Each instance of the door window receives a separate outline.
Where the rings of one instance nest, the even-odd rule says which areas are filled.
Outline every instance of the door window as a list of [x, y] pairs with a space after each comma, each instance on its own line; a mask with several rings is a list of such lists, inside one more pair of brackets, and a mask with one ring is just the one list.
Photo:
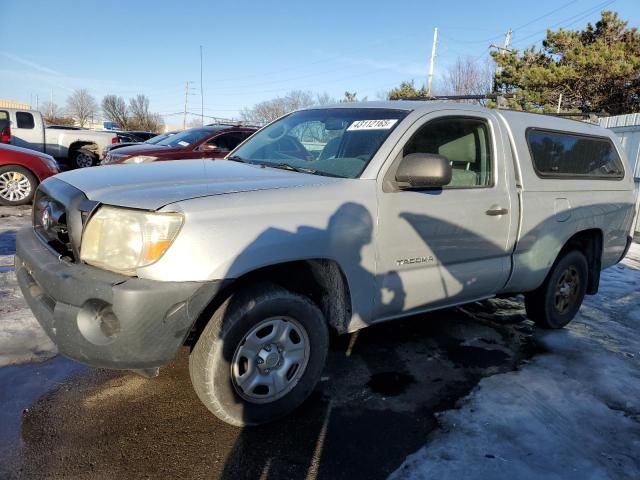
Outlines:
[[229, 152], [239, 145], [243, 140], [243, 136], [239, 133], [228, 133], [226, 134], [222, 134], [208, 141], [207, 144], [214, 144], [223, 152]]
[[414, 153], [425, 153], [442, 155], [448, 159], [452, 167], [452, 177], [451, 182], [443, 188], [468, 188], [489, 187], [493, 185], [492, 166], [493, 161], [490, 140], [488, 123], [483, 119], [464, 117], [448, 117], [430, 121], [418, 130], [405, 146], [403, 152], [403, 156]]
[[624, 169], [621, 161], [611, 141], [607, 138], [533, 129], [528, 129], [526, 136], [533, 160], [534, 167], [539, 176], [543, 177], [571, 179], [584, 177], [606, 179], [620, 179], [624, 177]]
[[32, 114], [27, 112], [16, 112], [17, 128], [28, 129], [33, 129], [35, 126], [34, 118]]

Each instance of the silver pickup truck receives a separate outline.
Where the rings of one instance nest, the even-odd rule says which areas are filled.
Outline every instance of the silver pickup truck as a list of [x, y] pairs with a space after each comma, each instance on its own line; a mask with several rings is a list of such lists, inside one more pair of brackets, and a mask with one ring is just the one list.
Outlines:
[[330, 329], [345, 334], [382, 321], [496, 296], [524, 293], [528, 316], [542, 328], [562, 328], [576, 315], [585, 294], [597, 294], [601, 270], [620, 262], [631, 243], [630, 230], [635, 210], [632, 178], [612, 132], [576, 121], [512, 111], [490, 110], [468, 105], [425, 102], [369, 102], [312, 108], [288, 114], [253, 135], [222, 160], [200, 160], [106, 167], [64, 173], [42, 183], [35, 198], [32, 227], [17, 234], [16, 272], [27, 303], [62, 354], [97, 367], [132, 369], [151, 375], [171, 360], [182, 345], [190, 346], [190, 375], [199, 398], [216, 416], [234, 425], [257, 425], [285, 415], [305, 400], [320, 377], [327, 353]]
[[55, 126], [47, 127], [41, 113], [34, 110], [24, 110], [0, 107], [0, 125], [8, 121], [8, 128], [6, 132], [7, 141], [13, 145], [46, 153], [75, 168], [82, 168], [97, 165], [104, 149], [109, 145], [115, 144], [119, 141], [115, 132], [95, 131], [73, 127]]

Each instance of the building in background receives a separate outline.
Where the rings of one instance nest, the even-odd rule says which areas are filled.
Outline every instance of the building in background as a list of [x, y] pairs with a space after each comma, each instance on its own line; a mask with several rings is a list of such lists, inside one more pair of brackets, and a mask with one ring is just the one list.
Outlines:
[[633, 171], [636, 191], [636, 208], [637, 214], [635, 227], [636, 233], [640, 233], [640, 216], [637, 211], [640, 210], [640, 113], [636, 113], [603, 118], [599, 119], [600, 126], [610, 129], [615, 132], [621, 143], [624, 149]]
[[0, 99], [0, 107], [17, 109], [31, 110], [31, 105], [26, 103], [17, 102], [10, 100]]

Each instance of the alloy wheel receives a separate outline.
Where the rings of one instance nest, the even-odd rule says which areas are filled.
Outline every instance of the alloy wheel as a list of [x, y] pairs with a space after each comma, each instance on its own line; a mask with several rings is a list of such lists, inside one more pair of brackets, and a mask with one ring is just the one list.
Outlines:
[[31, 183], [25, 175], [19, 172], [13, 171], [9, 171], [0, 174], [0, 197], [10, 202], [18, 202], [24, 200], [29, 197], [32, 188]]

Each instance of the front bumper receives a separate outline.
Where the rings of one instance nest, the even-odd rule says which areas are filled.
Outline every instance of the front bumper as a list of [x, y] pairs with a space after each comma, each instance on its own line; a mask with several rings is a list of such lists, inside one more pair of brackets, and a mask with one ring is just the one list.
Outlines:
[[186, 338], [199, 315], [220, 289], [223, 282], [163, 282], [124, 276], [82, 264], [71, 263], [59, 258], [39, 239], [32, 228], [26, 228], [17, 233], [15, 264], [18, 282], [26, 301], [41, 325], [63, 355], [95, 367], [122, 369], [145, 369], [163, 366], [171, 360]]

